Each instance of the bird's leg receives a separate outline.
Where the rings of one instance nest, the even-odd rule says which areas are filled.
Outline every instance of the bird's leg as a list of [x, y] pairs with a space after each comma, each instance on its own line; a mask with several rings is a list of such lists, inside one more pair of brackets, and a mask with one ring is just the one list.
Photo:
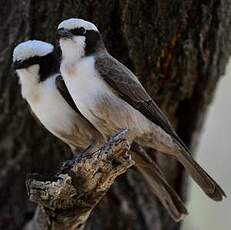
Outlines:
[[91, 144], [89, 145], [84, 149], [80, 151], [74, 150], [72, 150], [73, 156], [73, 158], [69, 160], [65, 161], [61, 167], [61, 170], [62, 172], [67, 170], [68, 169], [74, 165], [72, 164], [74, 164], [79, 161], [80, 157], [81, 159], [83, 155], [91, 155], [93, 153], [92, 149], [94, 149], [96, 145], [96, 142], [93, 138], [91, 141]]

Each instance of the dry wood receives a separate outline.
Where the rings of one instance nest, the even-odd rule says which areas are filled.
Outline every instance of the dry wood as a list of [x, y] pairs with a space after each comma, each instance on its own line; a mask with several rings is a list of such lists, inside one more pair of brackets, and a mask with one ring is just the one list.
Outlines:
[[30, 176], [26, 183], [30, 200], [39, 204], [38, 205], [34, 218], [25, 226], [25, 230], [54, 230], [73, 229], [78, 230], [83, 229], [88, 218], [92, 210], [98, 202], [102, 199], [117, 177], [127, 171], [134, 163], [131, 157], [128, 153], [129, 148], [129, 144], [124, 138], [126, 131], [124, 129], [114, 136], [99, 150], [91, 155], [86, 152], [81, 153], [71, 160], [65, 162], [55, 177], [51, 179], [45, 179], [37, 174]]

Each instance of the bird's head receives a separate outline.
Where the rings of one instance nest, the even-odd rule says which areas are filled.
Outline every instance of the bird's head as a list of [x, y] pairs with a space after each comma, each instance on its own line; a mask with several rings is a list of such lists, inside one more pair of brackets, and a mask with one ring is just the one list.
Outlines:
[[78, 59], [85, 56], [91, 55], [95, 53], [100, 50], [104, 49], [104, 45], [100, 34], [96, 26], [92, 23], [81, 19], [76, 18], [72, 18], [63, 21], [58, 25], [57, 34], [59, 38], [60, 46], [62, 51], [63, 57], [72, 58]]
[[52, 44], [45, 42], [37, 40], [28, 40], [30, 41], [23, 42], [17, 45], [14, 50], [13, 53], [13, 62], [12, 66], [19, 76], [19, 77], [24, 76], [29, 76], [32, 78], [36, 78], [36, 80], [41, 81], [45, 80], [53, 73], [57, 72], [58, 61], [54, 53], [54, 47]]

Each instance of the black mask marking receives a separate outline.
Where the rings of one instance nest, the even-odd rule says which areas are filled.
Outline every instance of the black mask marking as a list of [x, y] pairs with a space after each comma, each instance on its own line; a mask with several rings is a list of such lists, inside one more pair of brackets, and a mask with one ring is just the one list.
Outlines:
[[73, 35], [74, 36], [82, 36], [86, 37], [86, 41], [85, 54], [86, 56], [91, 55], [91, 54], [96, 52], [101, 49], [104, 48], [104, 44], [102, 40], [101, 36], [99, 32], [94, 30], [86, 30], [85, 28], [81, 27], [73, 29], [70, 30], [70, 31]]
[[40, 79], [38, 80], [42, 81], [46, 80], [49, 76], [58, 72], [59, 72], [59, 62], [58, 55], [54, 52], [53, 52], [43, 56], [35, 56], [23, 61], [16, 61], [13, 63], [13, 67], [15, 70], [20, 69], [22, 69], [30, 67], [30, 66], [38, 64], [39, 66], [39, 73]]
[[78, 36], [85, 36], [86, 32], [86, 29], [83, 27], [78, 27], [80, 28], [71, 29], [70, 31], [73, 35]]
[[105, 48], [103, 41], [99, 32], [94, 30], [87, 30], [85, 34], [86, 40], [85, 55], [87, 56], [97, 52], [98, 51]]

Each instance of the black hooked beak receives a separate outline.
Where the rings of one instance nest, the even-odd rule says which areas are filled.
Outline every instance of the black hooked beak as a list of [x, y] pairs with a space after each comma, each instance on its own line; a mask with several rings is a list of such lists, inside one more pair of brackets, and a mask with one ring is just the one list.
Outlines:
[[14, 70], [15, 70], [19, 69], [24, 68], [23, 63], [20, 61], [14, 61], [11, 65], [11, 69]]
[[57, 36], [60, 38], [72, 38], [73, 36], [73, 34], [68, 30], [64, 28], [61, 28], [57, 30]]

